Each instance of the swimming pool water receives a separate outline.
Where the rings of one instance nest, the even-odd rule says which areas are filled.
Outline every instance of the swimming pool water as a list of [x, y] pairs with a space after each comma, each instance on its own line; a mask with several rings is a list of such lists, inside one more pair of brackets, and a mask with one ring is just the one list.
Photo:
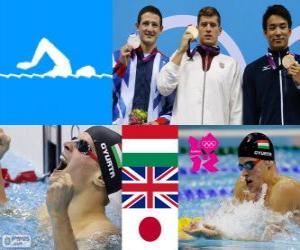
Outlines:
[[[224, 206], [225, 200], [231, 200], [233, 188], [236, 181], [240, 174], [237, 165], [237, 155], [229, 155], [219, 156], [219, 161], [217, 166], [220, 171], [216, 173], [209, 173], [203, 169], [198, 174], [191, 174], [191, 168], [192, 164], [187, 153], [179, 155], [179, 178], [180, 182], [179, 193], [179, 217], [199, 217], [203, 218], [214, 217], [210, 215], [216, 213], [220, 207]], [[180, 241], [180, 249], [243, 249], [290, 249], [288, 250], [300, 249], [300, 227], [289, 224], [290, 230], [292, 230], [292, 235], [282, 235], [268, 242], [258, 241], [243, 241], [195, 239], [191, 241]], [[280, 174], [293, 177], [300, 182], [300, 154], [299, 150], [280, 150], [276, 152], [276, 163]], [[269, 212], [258, 210], [264, 214]], [[232, 227], [229, 222], [227, 227]]]
[[[20, 184], [10, 184], [6, 191], [9, 201], [5, 206], [0, 207], [0, 249], [10, 249], [8, 248], [4, 248], [2, 242], [3, 236], [8, 235], [28, 235], [31, 239], [31, 245], [30, 249], [42, 250], [49, 249], [53, 249], [53, 240], [51, 235], [52, 233], [50, 226], [46, 227], [47, 228], [42, 227], [36, 217], [36, 212], [38, 208], [45, 204], [46, 194], [48, 184], [46, 180], [45, 182], [41, 182]], [[12, 176], [13, 176], [22, 171], [35, 169], [32, 165], [25, 160], [11, 153], [10, 153], [3, 158], [2, 165], [8, 168]], [[112, 202], [106, 207], [107, 215], [117, 227], [121, 228], [121, 211], [117, 211], [114, 207], [117, 205]], [[120, 236], [114, 235], [108, 239], [107, 249], [121, 249], [121, 240]], [[101, 244], [95, 241], [90, 240], [88, 243], [89, 249], [101, 249]]]

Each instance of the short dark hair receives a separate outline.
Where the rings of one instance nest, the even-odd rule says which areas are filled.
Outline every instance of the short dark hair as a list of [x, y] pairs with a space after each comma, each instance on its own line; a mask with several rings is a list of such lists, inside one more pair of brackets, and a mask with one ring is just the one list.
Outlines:
[[154, 6], [151, 5], [143, 7], [141, 10], [140, 10], [138, 15], [137, 24], [140, 24], [142, 15], [148, 12], [158, 15], [160, 18], [160, 26], [162, 26], [162, 15], [159, 9]]
[[281, 17], [286, 20], [288, 24], [288, 28], [291, 29], [292, 23], [291, 15], [290, 14], [288, 10], [282, 5], [271, 5], [273, 6], [269, 6], [263, 16], [263, 24], [262, 22], [263, 30], [266, 31], [267, 29], [267, 22], [271, 15], [276, 15]]
[[207, 17], [217, 16], [218, 20], [218, 23], [220, 27], [221, 25], [221, 18], [220, 14], [216, 8], [209, 6], [203, 8], [198, 12], [197, 21], [198, 26], [200, 21], [201, 16], [209, 16]]

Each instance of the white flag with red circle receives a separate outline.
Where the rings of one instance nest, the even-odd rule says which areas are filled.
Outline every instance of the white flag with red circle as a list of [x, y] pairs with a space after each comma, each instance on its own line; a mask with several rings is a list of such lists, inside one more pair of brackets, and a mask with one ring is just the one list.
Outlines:
[[152, 250], [157, 250], [161, 249], [166, 250], [178, 250], [178, 209], [175, 208], [171, 209], [122, 209], [122, 250], [135, 250], [139, 249]]

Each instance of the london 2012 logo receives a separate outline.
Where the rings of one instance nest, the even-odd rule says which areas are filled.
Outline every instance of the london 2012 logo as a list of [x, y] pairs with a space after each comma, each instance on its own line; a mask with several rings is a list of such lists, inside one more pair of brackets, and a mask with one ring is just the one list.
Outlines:
[[214, 137], [212, 133], [208, 133], [207, 135], [203, 137], [199, 140], [191, 136], [190, 136], [188, 140], [190, 147], [189, 155], [192, 162], [193, 162], [192, 169], [192, 173], [197, 173], [200, 169], [202, 165], [207, 171], [212, 172], [218, 172], [218, 168], [214, 165], [218, 162], [218, 158], [216, 154], [217, 153], [215, 153], [219, 145], [219, 141]]

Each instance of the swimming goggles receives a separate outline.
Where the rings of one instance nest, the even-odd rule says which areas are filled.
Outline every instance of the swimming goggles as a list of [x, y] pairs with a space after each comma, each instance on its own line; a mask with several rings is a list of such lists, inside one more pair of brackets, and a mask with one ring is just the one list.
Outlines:
[[260, 159], [253, 161], [248, 161], [243, 164], [239, 163], [238, 165], [240, 170], [242, 171], [244, 169], [248, 170], [252, 170], [256, 164], [257, 164], [262, 160]]
[[91, 157], [93, 159], [98, 162], [98, 158], [96, 154], [92, 151], [92, 148], [90, 144], [86, 141], [82, 139], [78, 139], [77, 137], [73, 137], [72, 140], [72, 141], [75, 145], [75, 146], [79, 152], [85, 155], [87, 155]]

